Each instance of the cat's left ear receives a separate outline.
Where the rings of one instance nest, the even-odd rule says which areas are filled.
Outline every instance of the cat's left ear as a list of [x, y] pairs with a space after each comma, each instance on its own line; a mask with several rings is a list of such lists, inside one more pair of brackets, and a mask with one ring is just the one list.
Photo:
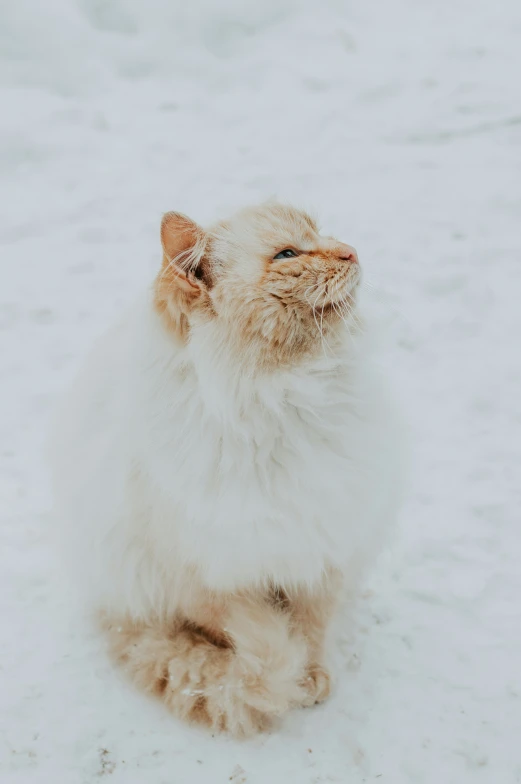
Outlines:
[[205, 255], [207, 243], [206, 233], [199, 225], [183, 214], [175, 212], [168, 212], [163, 217], [161, 225], [161, 239], [164, 257], [163, 266], [170, 269], [174, 275], [175, 283], [181, 288], [194, 294], [205, 281]]
[[212, 309], [209, 291], [212, 285], [211, 268], [208, 256], [209, 246], [208, 237], [204, 230], [189, 218], [179, 213], [170, 212], [164, 215], [161, 225], [161, 239], [163, 250], [163, 266], [156, 279], [154, 293], [154, 301], [157, 312], [162, 316], [170, 331], [176, 334], [181, 340], [185, 340], [190, 328], [192, 317], [197, 313], [212, 314]]

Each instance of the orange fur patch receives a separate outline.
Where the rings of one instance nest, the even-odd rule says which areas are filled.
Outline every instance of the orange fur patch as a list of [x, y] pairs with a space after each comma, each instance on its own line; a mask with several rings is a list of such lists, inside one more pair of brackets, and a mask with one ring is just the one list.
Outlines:
[[317, 592], [296, 591], [294, 596], [284, 594], [284, 601], [274, 606], [273, 595], [283, 595], [274, 588], [275, 594], [262, 591], [218, 596], [192, 584], [189, 603], [185, 608], [186, 615], [169, 621], [156, 619], [147, 623], [128, 618], [104, 618], [102, 624], [108, 638], [112, 656], [140, 689], [161, 699], [168, 708], [182, 719], [241, 737], [263, 730], [277, 717], [293, 706], [307, 706], [325, 698], [329, 693], [330, 677], [319, 659], [324, 631], [330, 616], [338, 586], [328, 578]]

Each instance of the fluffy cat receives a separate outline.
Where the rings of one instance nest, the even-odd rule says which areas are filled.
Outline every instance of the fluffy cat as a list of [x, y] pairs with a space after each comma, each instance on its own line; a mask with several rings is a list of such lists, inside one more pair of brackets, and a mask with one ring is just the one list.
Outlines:
[[357, 303], [360, 268], [354, 248], [320, 234], [314, 221], [304, 212], [276, 203], [247, 209], [205, 230], [179, 213], [166, 213], [160, 226], [164, 262], [153, 287], [98, 344], [64, 404], [53, 440], [53, 470], [56, 504], [77, 578], [107, 637], [112, 654], [139, 687], [160, 697], [177, 716], [240, 736], [260, 730], [292, 706], [310, 705], [327, 697], [331, 680], [324, 662], [324, 639], [341, 586], [352, 591], [380, 548], [395, 512], [399, 482], [398, 435], [383, 381], [373, 366]]

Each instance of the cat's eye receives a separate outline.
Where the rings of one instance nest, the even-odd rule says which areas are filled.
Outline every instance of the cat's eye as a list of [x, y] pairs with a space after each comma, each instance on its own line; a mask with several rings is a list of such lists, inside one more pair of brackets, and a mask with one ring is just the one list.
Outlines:
[[274, 256], [274, 260], [278, 260], [279, 259], [297, 257], [299, 254], [294, 250], [290, 248], [288, 248], [283, 250]]

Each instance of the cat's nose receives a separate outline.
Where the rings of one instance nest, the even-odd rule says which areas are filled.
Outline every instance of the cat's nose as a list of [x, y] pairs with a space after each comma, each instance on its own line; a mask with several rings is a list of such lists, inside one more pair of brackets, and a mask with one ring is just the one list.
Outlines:
[[338, 257], [342, 260], [348, 261], [352, 263], [358, 263], [358, 256], [355, 248], [344, 243], [338, 243], [337, 250]]

